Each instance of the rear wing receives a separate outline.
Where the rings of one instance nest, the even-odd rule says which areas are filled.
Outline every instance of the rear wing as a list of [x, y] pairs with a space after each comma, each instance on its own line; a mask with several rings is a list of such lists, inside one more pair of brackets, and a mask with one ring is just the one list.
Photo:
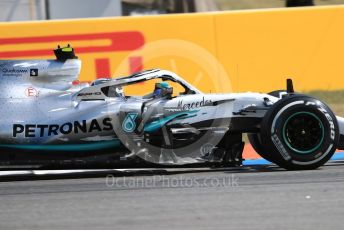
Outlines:
[[16, 87], [23, 85], [27, 86], [29, 84], [39, 87], [53, 89], [65, 90], [71, 87], [73, 81], [77, 80], [81, 69], [81, 61], [75, 56], [74, 49], [69, 46], [62, 48], [58, 47], [54, 52], [56, 56], [56, 60], [0, 60], [0, 87], [5, 87], [11, 85], [16, 85]]

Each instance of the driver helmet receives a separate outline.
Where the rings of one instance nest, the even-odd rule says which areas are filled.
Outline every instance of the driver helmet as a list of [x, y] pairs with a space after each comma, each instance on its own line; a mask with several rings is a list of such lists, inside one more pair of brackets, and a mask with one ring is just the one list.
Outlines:
[[167, 83], [169, 82], [160, 82], [155, 84], [154, 97], [162, 97], [169, 93], [171, 88], [169, 84]]

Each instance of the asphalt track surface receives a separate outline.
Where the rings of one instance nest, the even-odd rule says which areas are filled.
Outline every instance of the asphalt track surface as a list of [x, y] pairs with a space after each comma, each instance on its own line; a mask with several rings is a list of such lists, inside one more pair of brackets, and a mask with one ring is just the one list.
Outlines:
[[179, 169], [164, 171], [160, 170], [112, 173], [106, 172], [97, 172], [95, 176], [91, 176], [84, 178], [77, 176], [73, 179], [27, 178], [23, 181], [9, 181], [0, 183], [0, 230], [15, 229], [121, 229], [313, 229], [341, 229], [344, 222], [344, 161], [330, 162], [319, 170], [309, 171], [286, 171], [274, 166], [246, 166], [241, 168], [221, 169]]

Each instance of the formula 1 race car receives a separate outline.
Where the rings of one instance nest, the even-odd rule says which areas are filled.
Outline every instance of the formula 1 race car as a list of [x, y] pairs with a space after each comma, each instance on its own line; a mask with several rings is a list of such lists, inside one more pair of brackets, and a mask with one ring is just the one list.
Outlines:
[[[204, 94], [171, 71], [155, 69], [136, 73], [130, 76], [108, 79], [98, 79], [90, 84], [71, 84], [77, 79], [81, 65], [70, 46], [55, 50], [56, 60], [0, 60], [1, 89], [0, 94], [1, 111], [0, 130], [0, 165], [61, 165], [68, 164], [114, 166], [126, 162], [144, 162], [155, 165], [174, 165], [209, 164], [224, 166], [237, 166], [242, 164], [243, 134], [247, 133], [250, 142], [256, 151], [264, 158], [286, 169], [315, 169], [328, 161], [337, 149], [344, 149], [344, 119], [335, 116], [327, 105], [315, 98], [294, 92], [291, 80], [287, 80], [287, 89], [272, 92], [268, 94], [249, 93]], [[140, 87], [143, 82], [153, 82], [153, 87], [150, 93], [143, 95], [126, 95], [126, 88], [136, 84]], [[173, 92], [176, 87], [183, 89], [179, 93]]]

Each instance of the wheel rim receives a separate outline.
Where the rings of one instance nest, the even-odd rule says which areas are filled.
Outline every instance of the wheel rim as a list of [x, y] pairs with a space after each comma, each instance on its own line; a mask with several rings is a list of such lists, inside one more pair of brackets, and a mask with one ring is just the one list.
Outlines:
[[322, 122], [315, 114], [308, 112], [298, 112], [291, 115], [286, 121], [283, 127], [283, 138], [286, 145], [291, 149], [296, 152], [300, 154], [307, 154], [311, 153], [315, 150], [320, 147], [324, 139], [324, 127]]

